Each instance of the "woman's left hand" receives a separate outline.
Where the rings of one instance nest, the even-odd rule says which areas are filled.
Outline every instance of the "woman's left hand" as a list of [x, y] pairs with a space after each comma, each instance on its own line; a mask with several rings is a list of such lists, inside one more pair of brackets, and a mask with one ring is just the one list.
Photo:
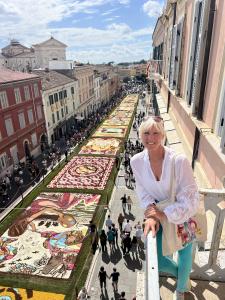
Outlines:
[[167, 218], [167, 217], [164, 212], [158, 209], [155, 205], [152, 205], [146, 209], [144, 214], [145, 216], [145, 218], [153, 217], [157, 219], [161, 222], [163, 220]]

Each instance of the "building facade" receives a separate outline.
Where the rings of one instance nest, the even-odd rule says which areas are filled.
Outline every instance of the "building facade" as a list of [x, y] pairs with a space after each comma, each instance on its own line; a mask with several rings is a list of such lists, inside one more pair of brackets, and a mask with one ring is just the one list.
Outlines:
[[37, 70], [32, 72], [37, 75], [41, 78], [42, 86], [42, 93], [43, 103], [45, 118], [48, 143], [51, 144], [57, 140], [64, 136], [69, 136], [72, 132], [75, 125], [75, 119], [79, 104], [78, 103], [78, 82], [60, 73], [46, 69], [47, 70]]
[[41, 81], [39, 77], [33, 74], [27, 74], [13, 71], [6, 69], [1, 69], [0, 76], [0, 158], [0, 174], [3, 175], [6, 170], [19, 162], [24, 160], [32, 155], [36, 156], [41, 152], [40, 145], [45, 142], [45, 122], [42, 102], [41, 89]]
[[49, 68], [49, 61], [66, 61], [66, 45], [52, 37], [51, 38], [41, 43], [33, 45], [30, 49], [19, 43], [16, 39], [11, 40], [10, 44], [3, 48], [2, 49], [2, 57], [4, 66], [12, 70], [15, 70], [23, 72], [29, 72], [34, 69], [42, 69]]
[[223, 17], [225, 13], [224, 1], [220, 0], [181, 0], [179, 1], [168, 1], [157, 29], [158, 33], [153, 34], [153, 52], [157, 53], [158, 49], [161, 32], [164, 32], [163, 42], [163, 51], [160, 52], [162, 56], [162, 75], [158, 80], [158, 86], [166, 104], [167, 110], [170, 114], [185, 146], [188, 155], [196, 172], [203, 173], [207, 180], [207, 186], [215, 188], [223, 188], [225, 171], [225, 125], [224, 123], [225, 113], [225, 20]]

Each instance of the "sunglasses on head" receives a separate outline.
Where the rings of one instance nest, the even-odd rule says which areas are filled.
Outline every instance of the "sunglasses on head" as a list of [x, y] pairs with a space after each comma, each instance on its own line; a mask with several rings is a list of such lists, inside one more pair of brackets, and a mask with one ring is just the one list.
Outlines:
[[163, 118], [159, 116], [149, 116], [145, 118], [144, 117], [144, 121], [146, 121], [150, 118], [152, 118], [155, 122], [159, 122], [163, 121]]

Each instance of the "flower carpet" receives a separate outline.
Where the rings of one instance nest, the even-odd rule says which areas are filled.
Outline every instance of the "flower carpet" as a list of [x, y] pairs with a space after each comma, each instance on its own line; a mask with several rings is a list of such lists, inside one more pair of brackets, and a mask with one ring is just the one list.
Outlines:
[[115, 116], [109, 116], [105, 122], [104, 120], [103, 126], [109, 126], [114, 125], [125, 126], [129, 125], [130, 119], [131, 118], [123, 118], [117, 115]]
[[93, 137], [111, 137], [124, 138], [126, 134], [127, 128], [128, 127], [122, 126], [101, 126], [93, 135]]
[[121, 141], [120, 139], [112, 138], [91, 138], [86, 145], [82, 147], [80, 152], [78, 153], [81, 154], [89, 154], [108, 155], [116, 155], [120, 148]]
[[60, 294], [50, 293], [32, 290], [33, 289], [25, 289], [8, 287], [0, 286], [0, 299], [5, 300], [63, 300], [65, 299], [65, 295]]
[[115, 160], [114, 158], [100, 157], [93, 157], [89, 156], [85, 157], [81, 156], [75, 156], [58, 174], [50, 183], [48, 186], [50, 188], [67, 188], [88, 189], [92, 189], [103, 190], [106, 185], [112, 169]]
[[[23, 210], [6, 232], [0, 238], [0, 262], [1, 272], [39, 276], [68, 279], [72, 271], [76, 266], [76, 259], [88, 230], [89, 221], [91, 220], [97, 205], [100, 199], [100, 195], [73, 193], [41, 193], [31, 204], [28, 208]], [[56, 299], [64, 299], [61, 297]], [[49, 297], [48, 299], [54, 299]]]
[[110, 116], [112, 117], [127, 118], [131, 118], [133, 113], [132, 111], [128, 111], [116, 109]]

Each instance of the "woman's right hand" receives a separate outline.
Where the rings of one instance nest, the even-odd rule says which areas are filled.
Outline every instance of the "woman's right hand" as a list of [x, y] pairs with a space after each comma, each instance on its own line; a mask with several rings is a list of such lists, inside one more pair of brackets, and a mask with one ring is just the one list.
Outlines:
[[151, 218], [151, 217], [147, 219], [146, 219], [145, 223], [144, 234], [146, 237], [148, 233], [150, 231], [152, 231], [152, 236], [155, 237], [159, 229], [159, 221], [154, 218]]

